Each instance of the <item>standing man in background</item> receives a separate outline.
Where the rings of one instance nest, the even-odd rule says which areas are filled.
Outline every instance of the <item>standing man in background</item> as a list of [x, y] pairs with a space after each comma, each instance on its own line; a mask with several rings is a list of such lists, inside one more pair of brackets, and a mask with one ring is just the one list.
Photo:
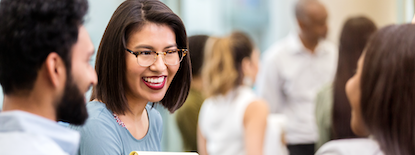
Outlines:
[[82, 125], [88, 117], [84, 94], [91, 86], [97, 83], [97, 76], [94, 69], [88, 62], [94, 53], [93, 45], [87, 32], [83, 25], [83, 18], [88, 9], [88, 0], [0, 0], [0, 82], [4, 93], [3, 110], [0, 114], [0, 155], [17, 154], [68, 155], [74, 155], [79, 147], [79, 133], [58, 125], [57, 120], [78, 125]]
[[338, 51], [336, 46], [324, 40], [328, 30], [326, 21], [328, 16], [326, 9], [318, 0], [299, 0], [295, 7], [295, 13], [300, 30], [298, 34], [291, 34], [281, 41], [270, 47], [264, 54], [262, 68], [259, 73], [257, 83], [257, 91], [260, 96], [267, 100], [270, 105], [271, 113], [282, 113], [287, 117], [287, 121], [285, 131], [285, 138], [290, 155], [314, 155], [314, 145], [318, 137], [318, 133], [315, 118], [315, 107], [314, 100], [317, 93], [322, 86], [333, 79], [336, 68]]

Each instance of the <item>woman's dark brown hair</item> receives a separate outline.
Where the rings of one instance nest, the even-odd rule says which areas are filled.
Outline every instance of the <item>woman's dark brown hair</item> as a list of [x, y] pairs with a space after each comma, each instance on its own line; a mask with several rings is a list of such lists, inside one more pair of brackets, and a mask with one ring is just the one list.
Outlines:
[[385, 155], [413, 155], [415, 152], [415, 25], [409, 24], [403, 25], [394, 25], [383, 28], [378, 31], [369, 42], [366, 49], [360, 85], [361, 93], [360, 103], [363, 120], [369, 131], [377, 141]]
[[[175, 14], [164, 4], [157, 0], [125, 0], [117, 9], [114, 13], [107, 27], [100, 44], [97, 54], [95, 67], [99, 81], [93, 90], [91, 100], [97, 99], [105, 103], [107, 108], [113, 112], [119, 114], [123, 114], [129, 109], [125, 93], [127, 86], [125, 75], [126, 73], [126, 66], [125, 49], [130, 33], [138, 31], [144, 24], [149, 23], [164, 24], [170, 27], [175, 32], [177, 48], [182, 49], [187, 49], [187, 37], [184, 25], [180, 18]], [[190, 88], [191, 78], [191, 69], [189, 56], [185, 56], [180, 65], [180, 67], [173, 80], [164, 97], [160, 103], [171, 112], [173, 112], [182, 106], [187, 97]]]
[[352, 132], [350, 124], [351, 116], [351, 108], [345, 92], [345, 86], [348, 79], [352, 77], [357, 67], [356, 65], [359, 58], [364, 49], [365, 46], [370, 37], [377, 29], [375, 24], [369, 19], [365, 17], [355, 17], [347, 20], [344, 25], [341, 33], [339, 50], [339, 54], [338, 65], [336, 75], [333, 86], [334, 87], [333, 98], [332, 125], [331, 139], [357, 138], [357, 136]]

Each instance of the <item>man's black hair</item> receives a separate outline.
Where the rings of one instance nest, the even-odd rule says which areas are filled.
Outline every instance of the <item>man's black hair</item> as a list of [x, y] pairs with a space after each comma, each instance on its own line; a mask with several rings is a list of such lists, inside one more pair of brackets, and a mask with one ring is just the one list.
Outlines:
[[0, 0], [0, 84], [2, 85], [4, 94], [8, 94], [15, 93], [22, 90], [31, 90], [37, 77], [38, 71], [44, 62], [47, 56], [52, 52], [56, 52], [64, 61], [68, 73], [70, 72], [71, 48], [76, 43], [78, 36], [78, 32], [79, 26], [83, 24], [83, 19], [88, 9], [88, 4], [87, 0]]

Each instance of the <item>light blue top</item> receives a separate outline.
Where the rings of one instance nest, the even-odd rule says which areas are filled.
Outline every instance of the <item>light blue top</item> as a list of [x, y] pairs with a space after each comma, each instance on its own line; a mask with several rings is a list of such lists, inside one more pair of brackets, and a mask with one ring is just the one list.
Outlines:
[[74, 155], [78, 149], [79, 141], [79, 133], [77, 132], [61, 126], [56, 122], [34, 114], [18, 110], [1, 112], [0, 113], [0, 155], [30, 154], [35, 155]]
[[161, 151], [160, 144], [161, 146], [162, 128], [162, 118], [158, 111], [153, 108], [149, 105], [146, 106], [149, 122], [149, 128], [145, 137], [139, 140], [133, 137], [127, 128], [121, 126], [116, 120], [112, 112], [108, 109], [106, 107], [104, 103], [96, 101], [92, 101], [87, 104], [87, 106], [89, 117], [87, 121], [83, 127], [79, 127], [69, 126], [81, 132], [81, 140], [78, 155], [128, 155], [132, 151]]

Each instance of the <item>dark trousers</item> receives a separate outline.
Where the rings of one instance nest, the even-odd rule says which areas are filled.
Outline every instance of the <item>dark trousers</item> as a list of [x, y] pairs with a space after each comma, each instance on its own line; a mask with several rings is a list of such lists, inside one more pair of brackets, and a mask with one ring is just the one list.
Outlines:
[[290, 145], [291, 144], [287, 145], [287, 147], [289, 151], [289, 155], [314, 155], [315, 149], [315, 144], [300, 144]]

